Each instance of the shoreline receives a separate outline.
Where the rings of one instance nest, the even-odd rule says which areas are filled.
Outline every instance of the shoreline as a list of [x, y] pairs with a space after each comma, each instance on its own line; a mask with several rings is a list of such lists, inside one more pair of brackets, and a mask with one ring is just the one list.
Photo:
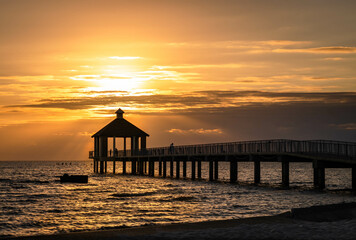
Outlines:
[[208, 221], [189, 223], [182, 223], [162, 224], [132, 227], [127, 227], [89, 231], [83, 231], [54, 234], [52, 235], [40, 235], [17, 237], [11, 237], [8, 239], [41, 240], [58, 240], [67, 239], [71, 240], [78, 239], [115, 239], [114, 237], [123, 236], [135, 237], [146, 235], [150, 235], [162, 232], [170, 232], [187, 231], [202, 230], [210, 228], [222, 228], [233, 227], [242, 224], [260, 224], [287, 223], [294, 223], [289, 211], [284, 213], [272, 216], [268, 216], [245, 218], [238, 219], [220, 220]]
[[[313, 234], [312, 230], [326, 232], [327, 239], [353, 239], [348, 237], [356, 235], [356, 228], [348, 225], [355, 226], [356, 220], [356, 202], [351, 203], [345, 203], [315, 206], [304, 208], [291, 209], [290, 211], [277, 215], [236, 219], [208, 221], [191, 223], [178, 223], [132, 227], [102, 230], [63, 233], [50, 235], [40, 235], [20, 237], [11, 237], [7, 239], [42, 240], [59, 240], [66, 239], [70, 240], [87, 239], [92, 240], [133, 239], [214, 239], [214, 235], [218, 234], [217, 238], [230, 239], [236, 238], [240, 233], [239, 239], [279, 239], [282, 234], [291, 234], [287, 239], [302, 239]], [[343, 226], [349, 230], [344, 237], [338, 234], [334, 237], [327, 233], [327, 229], [331, 229]], [[305, 235], [299, 236], [293, 233], [293, 229], [299, 230]], [[261, 233], [265, 232], [271, 235], [258, 235], [257, 232]], [[341, 233], [345, 233], [344, 229], [340, 229]], [[324, 235], [317, 239], [325, 239]], [[284, 229], [287, 232], [283, 233]], [[309, 232], [305, 231], [306, 228]]]

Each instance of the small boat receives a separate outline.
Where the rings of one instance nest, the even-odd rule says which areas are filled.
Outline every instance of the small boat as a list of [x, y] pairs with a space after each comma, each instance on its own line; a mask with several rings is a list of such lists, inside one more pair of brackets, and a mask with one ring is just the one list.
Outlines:
[[65, 182], [76, 183], [88, 183], [88, 175], [71, 175], [65, 174], [62, 176], [60, 176], [60, 181], [61, 183]]

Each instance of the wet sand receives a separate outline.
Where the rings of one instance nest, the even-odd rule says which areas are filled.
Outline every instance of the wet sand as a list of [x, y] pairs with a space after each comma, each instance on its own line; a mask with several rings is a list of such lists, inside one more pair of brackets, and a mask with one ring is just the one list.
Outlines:
[[35, 236], [11, 238], [9, 239], [44, 240], [60, 240], [64, 239], [73, 240], [83, 239], [94, 240], [129, 239], [282, 239], [353, 239], [356, 234], [356, 203], [338, 204], [311, 207], [307, 208], [293, 209], [289, 212], [273, 216], [259, 217], [240, 219], [203, 222], [159, 225], [105, 230], [85, 232], [76, 232], [51, 235]]

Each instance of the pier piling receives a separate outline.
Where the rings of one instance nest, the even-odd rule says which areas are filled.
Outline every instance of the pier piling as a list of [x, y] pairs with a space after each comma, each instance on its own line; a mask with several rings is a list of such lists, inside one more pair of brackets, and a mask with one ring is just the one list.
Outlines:
[[289, 186], [289, 161], [282, 159], [282, 185], [284, 188], [288, 188]]
[[214, 180], [214, 176], [213, 175], [214, 171], [213, 167], [214, 169], [214, 164], [213, 159], [210, 159], [209, 164], [209, 181], [213, 181]]
[[163, 158], [159, 157], [159, 166], [158, 164], [159, 171], [159, 175], [161, 178], [162, 174], [162, 159]]
[[256, 185], [260, 183], [261, 179], [260, 175], [261, 177], [260, 161], [260, 159], [257, 159], [255, 156], [254, 163], [254, 184], [256, 184]]
[[122, 162], [122, 171], [125, 176], [126, 173], [126, 162], [125, 158]]
[[131, 173], [132, 175], [136, 175], [136, 159], [133, 158], [131, 162]]
[[351, 173], [352, 177], [352, 190], [356, 195], [356, 166], [353, 166], [352, 169], [352, 175]]
[[180, 162], [178, 158], [176, 161], [176, 179], [179, 179], [180, 177]]
[[185, 158], [182, 162], [183, 162], [183, 178], [186, 179], [187, 175], [186, 177], [187, 169], [187, 162]]
[[314, 187], [317, 189], [321, 190], [325, 188], [325, 168], [320, 166], [316, 166], [318, 167], [314, 167]]
[[[195, 159], [192, 158], [191, 161], [191, 179], [194, 180], [195, 180], [196, 164]], [[189, 157], [188, 160], [189, 162]]]
[[163, 159], [163, 178], [166, 178], [167, 170], [167, 164], [166, 159]]
[[216, 159], [214, 162], [214, 180], [216, 181], [218, 180], [219, 172], [219, 159]]
[[198, 179], [201, 179], [201, 162], [200, 158], [197, 162], [197, 175]]
[[232, 158], [230, 158], [230, 182], [232, 183], [237, 182], [238, 176], [237, 177], [238, 171], [238, 164], [236, 160]]
[[173, 157], [171, 157], [170, 164], [170, 177], [173, 178], [174, 168], [173, 161]]

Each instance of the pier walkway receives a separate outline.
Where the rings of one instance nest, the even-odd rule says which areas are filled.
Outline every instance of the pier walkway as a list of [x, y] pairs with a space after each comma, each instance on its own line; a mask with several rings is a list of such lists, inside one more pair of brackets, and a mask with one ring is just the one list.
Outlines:
[[[208, 162], [209, 180], [214, 181], [219, 179], [219, 162], [230, 162], [230, 182], [238, 182], [238, 162], [254, 162], [254, 183], [259, 185], [261, 178], [261, 162], [280, 162], [282, 166], [282, 179], [281, 183], [283, 187], [289, 187], [289, 174], [290, 170], [289, 165], [290, 162], [312, 162], [314, 171], [314, 186], [318, 189], [325, 189], [325, 168], [352, 168], [352, 190], [356, 192], [356, 143], [352, 142], [331, 141], [325, 140], [295, 140], [279, 139], [274, 140], [247, 141], [207, 144], [159, 147], [160, 148], [145, 148], [129, 150], [117, 151], [98, 150], [89, 152], [89, 158], [94, 159], [94, 173], [107, 173], [107, 162], [113, 162], [113, 174], [116, 170], [116, 163], [121, 161], [122, 171], [123, 174], [143, 175], [155, 176], [155, 164], [158, 164], [158, 176], [161, 177], [181, 178], [200, 179], [202, 173], [201, 162]], [[189, 164], [191, 169], [191, 175], [187, 177], [187, 164]], [[127, 163], [131, 165], [131, 172], [127, 172]], [[167, 173], [167, 165], [169, 164], [169, 173]]]

